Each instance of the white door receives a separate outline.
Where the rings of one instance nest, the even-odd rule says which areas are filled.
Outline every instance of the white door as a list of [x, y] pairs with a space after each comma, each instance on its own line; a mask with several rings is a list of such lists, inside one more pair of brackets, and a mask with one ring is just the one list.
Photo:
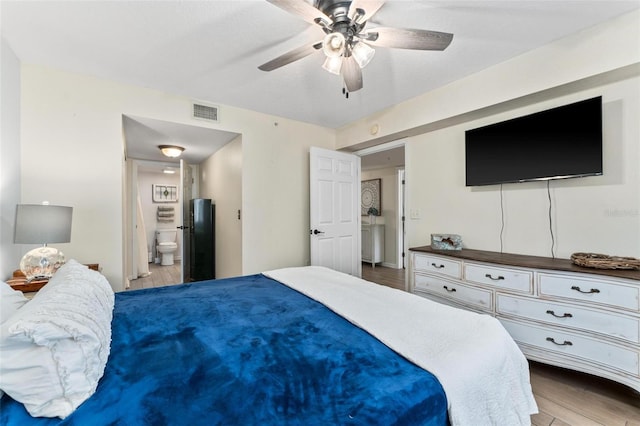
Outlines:
[[359, 277], [361, 276], [360, 209], [360, 157], [350, 154], [313, 147], [311, 147], [310, 154], [310, 243], [311, 265], [323, 266]]
[[190, 263], [190, 248], [191, 240], [190, 236], [191, 230], [190, 201], [193, 197], [192, 191], [193, 177], [192, 170], [189, 164], [180, 159], [180, 174], [182, 190], [182, 207], [179, 211], [179, 223], [182, 223], [177, 228], [182, 230], [181, 259], [181, 283], [191, 282]]

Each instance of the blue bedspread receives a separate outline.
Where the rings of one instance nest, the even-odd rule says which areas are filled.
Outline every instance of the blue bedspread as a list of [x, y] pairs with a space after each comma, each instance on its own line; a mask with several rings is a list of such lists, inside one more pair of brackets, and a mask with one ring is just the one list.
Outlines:
[[17, 403], [5, 395], [2, 400], [0, 420], [3, 425], [332, 425], [447, 425], [447, 402], [443, 389], [435, 377], [401, 357], [367, 333], [313, 300], [263, 275], [242, 277], [120, 293], [116, 294], [111, 354], [106, 369], [95, 394], [66, 419], [34, 419]]

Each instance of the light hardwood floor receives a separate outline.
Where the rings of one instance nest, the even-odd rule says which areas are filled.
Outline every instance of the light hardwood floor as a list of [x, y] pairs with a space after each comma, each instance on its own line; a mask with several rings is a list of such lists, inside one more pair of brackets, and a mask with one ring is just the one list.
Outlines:
[[[530, 362], [531, 380], [533, 390], [540, 412], [531, 418], [533, 426], [589, 426], [594, 425], [617, 426], [640, 426], [640, 394], [627, 387], [605, 379], [535, 362]], [[180, 264], [170, 266], [150, 265], [151, 276], [131, 281], [131, 289], [149, 288], [175, 284], [180, 282]], [[363, 279], [402, 290], [405, 290], [405, 270], [395, 269], [378, 266], [372, 268], [370, 264], [363, 263]]]
[[[531, 383], [540, 412], [530, 418], [534, 426], [593, 426], [597, 425], [614, 426], [640, 426], [640, 394], [630, 388], [608, 380], [594, 376], [530, 361]], [[377, 266], [373, 269], [370, 264], [363, 264], [362, 278], [366, 280], [404, 290], [405, 286], [405, 271]]]
[[151, 263], [149, 265], [150, 276], [136, 279], [130, 281], [130, 287], [126, 290], [134, 290], [148, 288], [159, 287], [181, 283], [180, 261], [176, 261], [173, 265], [167, 266], [163, 266], [159, 264]]

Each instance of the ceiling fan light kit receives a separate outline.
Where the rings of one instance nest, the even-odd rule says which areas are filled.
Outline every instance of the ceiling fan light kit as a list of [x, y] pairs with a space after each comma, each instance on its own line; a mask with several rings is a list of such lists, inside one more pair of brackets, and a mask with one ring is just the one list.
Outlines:
[[333, 74], [341, 75], [344, 83], [343, 93], [353, 92], [362, 89], [362, 70], [372, 59], [375, 53], [374, 47], [381, 47], [423, 50], [445, 50], [452, 41], [453, 34], [426, 30], [384, 27], [374, 28], [365, 32], [364, 28], [368, 21], [384, 5], [384, 0], [315, 0], [313, 6], [303, 0], [266, 0], [276, 6], [308, 22], [319, 26], [325, 34], [322, 41], [296, 48], [258, 67], [264, 71], [271, 71], [307, 56], [321, 49], [326, 57], [322, 68]]
[[341, 69], [343, 60], [341, 56], [331, 57], [327, 56], [323, 64], [323, 68], [327, 71], [333, 74], [337, 75], [341, 75]]
[[345, 51], [346, 45], [346, 40], [343, 34], [338, 32], [328, 33], [324, 38], [322, 47], [323, 51], [327, 57], [338, 57], [343, 55]]
[[362, 68], [366, 67], [374, 56], [375, 54], [375, 50], [365, 43], [361, 41], [355, 44], [352, 49], [352, 54], [358, 65]]

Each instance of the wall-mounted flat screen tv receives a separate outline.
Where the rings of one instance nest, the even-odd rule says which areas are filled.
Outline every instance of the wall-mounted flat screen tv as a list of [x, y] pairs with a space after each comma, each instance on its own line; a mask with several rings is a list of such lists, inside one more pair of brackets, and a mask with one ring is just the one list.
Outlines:
[[586, 100], [470, 130], [465, 131], [466, 186], [476, 186], [518, 182], [602, 175], [602, 97], [598, 97]]

